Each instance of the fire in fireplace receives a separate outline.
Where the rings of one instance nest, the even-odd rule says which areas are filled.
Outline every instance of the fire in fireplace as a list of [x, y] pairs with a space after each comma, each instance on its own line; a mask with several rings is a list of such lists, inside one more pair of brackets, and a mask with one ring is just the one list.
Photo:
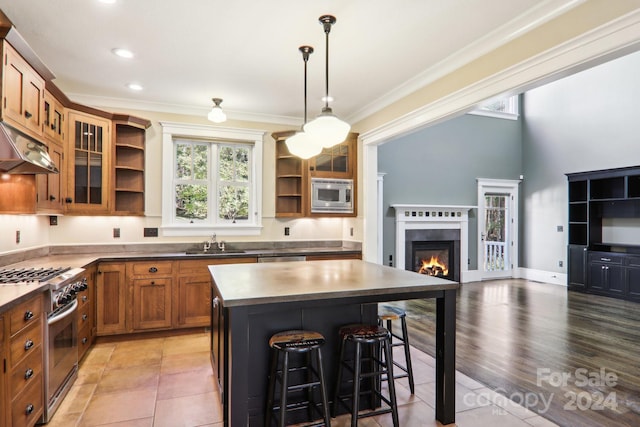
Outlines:
[[455, 242], [451, 240], [444, 240], [440, 241], [413, 241], [411, 246], [412, 260], [412, 270], [422, 274], [453, 280], [455, 271]]

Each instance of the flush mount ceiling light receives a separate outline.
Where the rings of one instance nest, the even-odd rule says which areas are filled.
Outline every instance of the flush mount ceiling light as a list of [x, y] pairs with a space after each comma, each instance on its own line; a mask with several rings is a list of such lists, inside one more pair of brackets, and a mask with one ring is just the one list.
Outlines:
[[223, 99], [219, 98], [212, 98], [214, 105], [208, 115], [209, 120], [215, 123], [220, 123], [226, 121], [227, 118], [220, 105]]
[[112, 53], [122, 58], [129, 59], [133, 58], [134, 56], [133, 52], [127, 49], [123, 48], [114, 48], [113, 50], [112, 48]]
[[[286, 144], [289, 151], [292, 154], [303, 159], [307, 159], [317, 155], [322, 151], [322, 145], [311, 135], [303, 130], [297, 132], [292, 136], [286, 139]], [[298, 48], [302, 54], [304, 63], [304, 124], [306, 124], [307, 118], [307, 64], [310, 54], [314, 52], [313, 47], [309, 46], [302, 46]]]
[[329, 35], [332, 25], [336, 23], [336, 18], [331, 15], [324, 15], [319, 18], [319, 22], [323, 25], [326, 43], [325, 82], [325, 105], [321, 113], [312, 121], [305, 124], [303, 128], [305, 132], [313, 136], [322, 142], [323, 147], [327, 148], [342, 142], [346, 139], [350, 130], [350, 125], [337, 117], [332, 111], [328, 104], [329, 100]]
[[143, 86], [137, 83], [130, 83], [126, 85], [128, 88], [135, 91], [139, 91], [143, 90]]

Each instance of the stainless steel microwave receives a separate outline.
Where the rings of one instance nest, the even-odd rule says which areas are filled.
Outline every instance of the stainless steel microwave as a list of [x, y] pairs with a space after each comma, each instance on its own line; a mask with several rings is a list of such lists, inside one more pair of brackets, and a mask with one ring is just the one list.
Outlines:
[[311, 213], [353, 213], [353, 180], [348, 179], [311, 178]]

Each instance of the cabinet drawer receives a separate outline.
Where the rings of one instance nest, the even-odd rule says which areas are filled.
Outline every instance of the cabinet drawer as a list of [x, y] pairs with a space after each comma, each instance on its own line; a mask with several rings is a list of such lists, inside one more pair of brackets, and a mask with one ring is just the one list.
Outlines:
[[87, 325], [78, 331], [78, 360], [80, 361], [86, 352], [90, 347], [92, 345], [94, 336], [93, 332], [94, 330], [91, 325]]
[[38, 296], [22, 303], [11, 310], [10, 319], [10, 335], [13, 336], [24, 327], [30, 324], [39, 323], [43, 310], [43, 299], [42, 295], [38, 295]]
[[590, 252], [589, 255], [589, 262], [596, 262], [610, 264], [622, 265], [625, 258], [624, 256], [603, 252]]
[[92, 308], [93, 308], [90, 304], [86, 304], [78, 311], [77, 326], [78, 330], [79, 330], [86, 326], [92, 326], [94, 317]]
[[84, 306], [90, 302], [89, 290], [88, 289], [81, 292], [77, 293], [78, 307], [80, 311]]
[[10, 389], [11, 391], [11, 396], [16, 396], [26, 387], [36, 380], [39, 375], [41, 374], [43, 361], [42, 356], [42, 347], [38, 346], [25, 358], [16, 365], [12, 366], [11, 383]]
[[12, 366], [14, 366], [27, 356], [28, 356], [37, 351], [42, 343], [42, 332], [40, 322], [32, 324], [23, 330], [21, 332], [11, 339], [10, 350], [10, 362]]
[[151, 275], [171, 275], [172, 271], [172, 261], [161, 261], [159, 262], [141, 262], [131, 263], [131, 274], [136, 276]]
[[35, 376], [32, 383], [27, 386], [20, 395], [14, 397], [12, 404], [12, 411], [11, 415], [12, 423], [12, 427], [30, 427], [34, 425], [43, 412], [42, 374]]
[[178, 261], [178, 275], [209, 275], [208, 265], [215, 264], [210, 260], [196, 260], [192, 261]]

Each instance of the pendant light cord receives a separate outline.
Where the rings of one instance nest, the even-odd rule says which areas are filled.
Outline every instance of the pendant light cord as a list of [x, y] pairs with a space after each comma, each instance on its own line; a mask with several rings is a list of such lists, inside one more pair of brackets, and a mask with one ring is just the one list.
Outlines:
[[314, 51], [313, 47], [309, 46], [301, 46], [299, 49], [302, 53], [304, 64], [304, 124], [308, 123], [307, 122], [307, 64], [310, 54]]

